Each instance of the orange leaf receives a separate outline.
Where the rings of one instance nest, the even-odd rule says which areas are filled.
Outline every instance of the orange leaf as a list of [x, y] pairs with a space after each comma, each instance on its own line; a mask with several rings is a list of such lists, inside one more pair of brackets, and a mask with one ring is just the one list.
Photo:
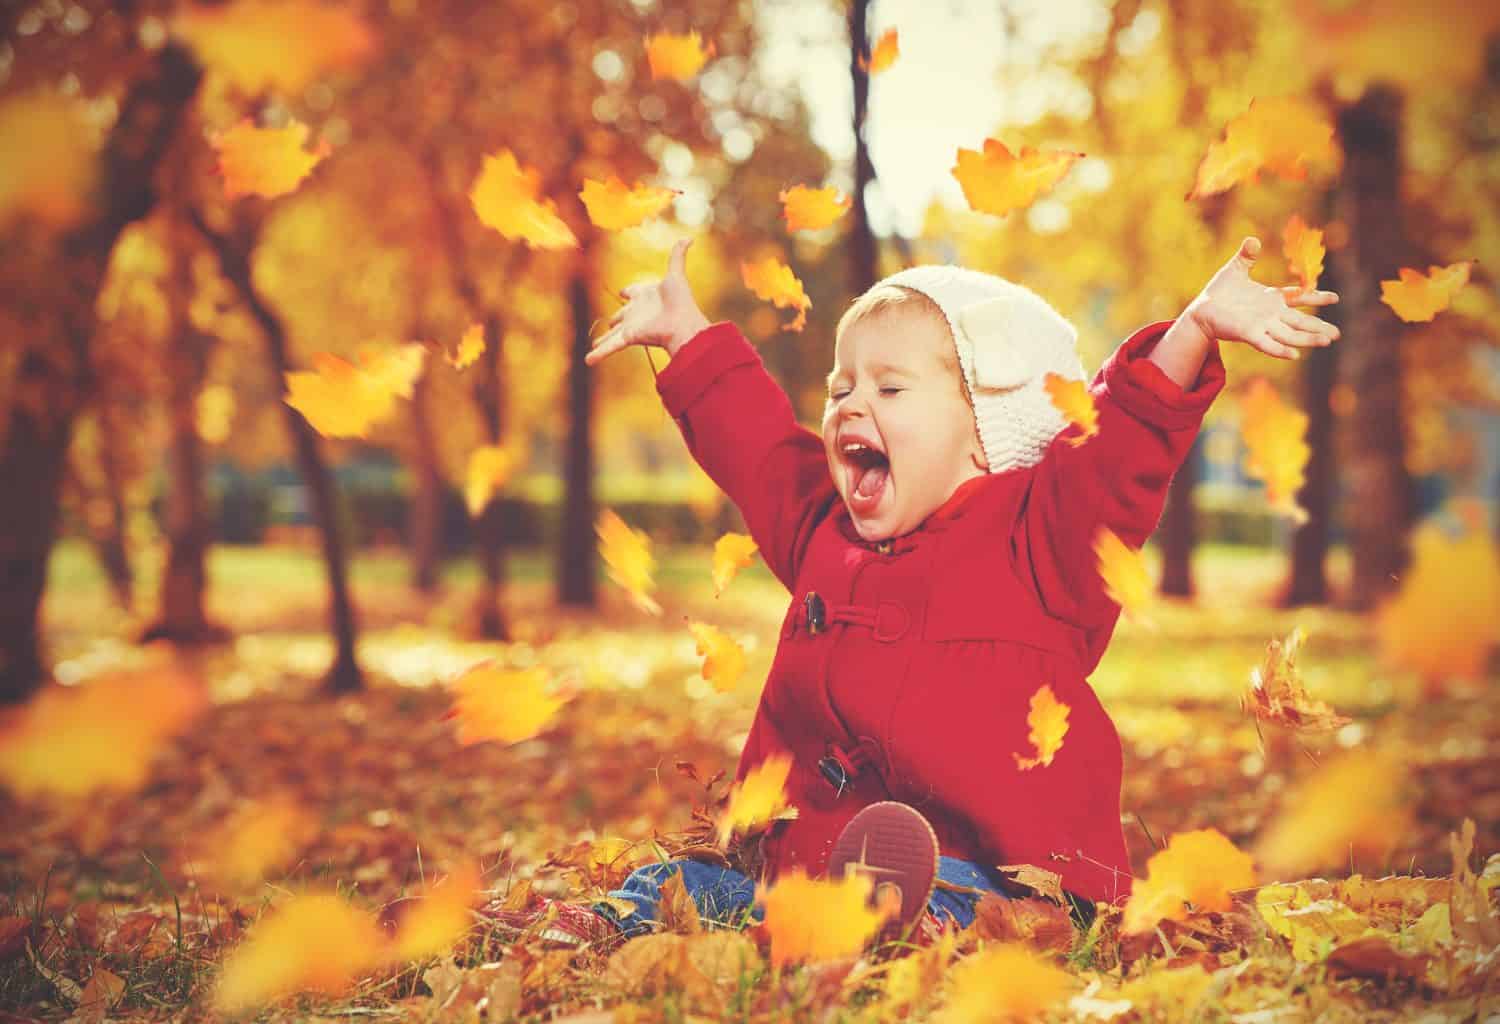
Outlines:
[[539, 734], [552, 722], [558, 711], [571, 697], [548, 692], [549, 670], [539, 666], [523, 669], [507, 669], [494, 662], [485, 662], [471, 668], [454, 681], [455, 701], [449, 716], [457, 719], [457, 737], [460, 744], [467, 745], [489, 740], [510, 744], [521, 742]]
[[659, 214], [670, 205], [680, 191], [638, 183], [628, 188], [619, 178], [611, 176], [606, 183], [587, 178], [579, 195], [594, 225], [605, 230], [619, 230], [635, 226]]
[[1067, 442], [1077, 448], [1098, 433], [1098, 412], [1092, 395], [1085, 381], [1063, 377], [1054, 373], [1048, 373], [1044, 380], [1044, 386], [1054, 406], [1069, 422], [1078, 426], [1082, 433], [1066, 437]]
[[463, 370], [478, 360], [486, 350], [486, 343], [482, 324], [474, 323], [469, 326], [461, 338], [454, 353], [445, 357], [456, 370]]
[[705, 47], [698, 31], [692, 31], [685, 34], [657, 33], [647, 38], [645, 45], [648, 62], [653, 80], [665, 79], [683, 81], [695, 76], [705, 63], [716, 52], [712, 41]]
[[1030, 699], [1027, 720], [1029, 730], [1028, 739], [1037, 753], [1036, 758], [1024, 758], [1018, 753], [1013, 753], [1018, 769], [1025, 770], [1051, 764], [1069, 728], [1068, 718], [1070, 706], [1059, 701], [1049, 684], [1042, 684]]
[[746, 666], [745, 651], [739, 643], [714, 626], [699, 622], [690, 622], [689, 627], [696, 639], [698, 653], [705, 658], [702, 668], [702, 676], [721, 693], [731, 691], [742, 676]]
[[898, 29], [891, 28], [882, 33], [873, 49], [868, 61], [862, 54], [859, 59], [860, 67], [864, 69], [872, 76], [888, 70], [900, 55]]
[[613, 510], [605, 509], [600, 516], [595, 528], [600, 541], [600, 553], [607, 565], [610, 578], [625, 590], [636, 607], [650, 614], [660, 614], [661, 607], [648, 593], [654, 586], [653, 576], [655, 564], [649, 536], [645, 532], [631, 528]]
[[722, 594], [739, 570], [752, 565], [758, 547], [755, 541], [748, 535], [730, 532], [723, 535], [716, 542], [713, 555], [712, 576], [716, 596]]
[[1093, 546], [1098, 562], [1099, 573], [1109, 597], [1133, 617], [1144, 620], [1146, 610], [1150, 603], [1153, 586], [1142, 552], [1129, 548], [1109, 527], [1101, 526], [1096, 531]]
[[948, 974], [945, 1004], [932, 1018], [933, 1024], [988, 1024], [1001, 1021], [1030, 1021], [1039, 1019], [1062, 1000], [1073, 984], [1069, 973], [1019, 943], [1002, 943], [988, 946], [959, 960]]
[[378, 48], [376, 32], [353, 6], [305, 3], [300, 0], [238, 0], [223, 4], [186, 4], [172, 19], [172, 34], [186, 40], [201, 65], [230, 82], [249, 98], [271, 90], [296, 97], [328, 71], [357, 66], [374, 55]]
[[470, 516], [476, 519], [481, 516], [495, 495], [511, 477], [515, 468], [515, 460], [511, 451], [501, 446], [487, 445], [475, 449], [470, 455], [465, 478], [465, 499]]
[[757, 901], [765, 907], [764, 927], [770, 938], [772, 964], [777, 967], [791, 962], [831, 960], [858, 954], [883, 923], [884, 914], [868, 905], [873, 884], [868, 875], [854, 872], [839, 880], [809, 878], [800, 864], [780, 877], [770, 888], [757, 888]]
[[1305, 470], [1311, 451], [1305, 440], [1309, 417], [1301, 410], [1283, 403], [1276, 389], [1264, 378], [1254, 378], [1241, 401], [1242, 414], [1241, 435], [1247, 449], [1245, 467], [1247, 474], [1264, 482], [1268, 501], [1272, 509], [1288, 516], [1297, 523], [1307, 522], [1307, 513], [1295, 500], [1305, 480]]
[[811, 189], [804, 185], [797, 185], [779, 192], [778, 198], [783, 205], [783, 214], [788, 232], [803, 230], [819, 230], [830, 226], [848, 211], [852, 204], [851, 196], [841, 196], [835, 187]]
[[1274, 639], [1269, 642], [1263, 664], [1251, 671], [1251, 687], [1249, 693], [1241, 697], [1241, 707], [1250, 710], [1257, 718], [1296, 729], [1325, 731], [1345, 725], [1351, 720], [1336, 713], [1328, 704], [1310, 699], [1302, 683], [1294, 660], [1305, 635], [1299, 626], [1284, 641]]
[[1161, 919], [1184, 920], [1189, 901], [1198, 910], [1227, 911], [1232, 905], [1231, 891], [1255, 885], [1254, 863], [1250, 856], [1240, 851], [1215, 828], [1173, 834], [1164, 849], [1158, 851], [1148, 860], [1146, 877], [1135, 881], [1125, 911], [1121, 930], [1130, 934], [1153, 929]]
[[214, 998], [215, 1007], [222, 1013], [235, 1013], [273, 1001], [296, 992], [313, 991], [335, 994], [344, 990], [360, 973], [375, 966], [379, 958], [381, 937], [373, 915], [356, 908], [332, 892], [311, 892], [295, 896], [252, 926], [243, 941], [225, 959]]
[[1322, 110], [1312, 104], [1294, 97], [1253, 100], [1246, 112], [1226, 124], [1224, 140], [1211, 144], [1198, 169], [1195, 185], [1187, 198], [1195, 199], [1223, 192], [1243, 181], [1254, 184], [1263, 169], [1284, 178], [1299, 180], [1305, 177], [1308, 163], [1337, 163], [1338, 153], [1333, 138], [1333, 126]]
[[958, 181], [971, 208], [979, 212], [1003, 216], [1015, 209], [1029, 205], [1040, 195], [1052, 189], [1083, 154], [1063, 151], [1042, 152], [1025, 146], [1015, 156], [999, 139], [985, 139], [982, 152], [959, 148], [952, 174]]
[[747, 773], [743, 779], [732, 787], [728, 804], [719, 821], [719, 843], [723, 846], [735, 829], [748, 830], [785, 815], [788, 808], [785, 786], [792, 764], [791, 755], [773, 754]]
[[304, 845], [314, 837], [317, 827], [316, 820], [293, 799], [284, 795], [261, 800], [248, 801], [236, 810], [203, 840], [201, 857], [204, 874], [220, 886], [230, 890], [245, 888], [260, 882], [271, 873], [290, 864]]
[[433, 885], [417, 904], [402, 915], [388, 954], [391, 959], [402, 962], [444, 955], [464, 936], [471, 926], [470, 907], [477, 901], [480, 879], [479, 872], [470, 865]]
[[301, 413], [315, 430], [327, 437], [366, 437], [373, 424], [394, 412], [396, 397], [410, 398], [427, 353], [423, 345], [412, 343], [384, 352], [362, 352], [359, 366], [326, 352], [314, 356], [314, 371], [289, 371], [285, 376], [287, 388], [286, 402]]
[[1316, 289], [1318, 279], [1322, 272], [1325, 253], [1322, 229], [1311, 229], [1299, 215], [1293, 215], [1283, 229], [1283, 247], [1290, 271], [1295, 274], [1304, 290]]
[[507, 239], [524, 241], [530, 247], [547, 250], [578, 247], [578, 240], [566, 223], [559, 217], [554, 201], [540, 197], [540, 173], [532, 168], [523, 168], [509, 148], [485, 157], [483, 165], [470, 190], [471, 203], [480, 221], [498, 231]]
[[1412, 268], [1403, 267], [1399, 269], [1399, 280], [1381, 280], [1381, 300], [1405, 322], [1429, 322], [1440, 312], [1448, 308], [1455, 293], [1468, 283], [1472, 261], [1463, 261], [1443, 267], [1430, 266], [1426, 276]]
[[1381, 858], [1401, 838], [1411, 817], [1402, 795], [1405, 772], [1395, 755], [1368, 749], [1356, 749], [1325, 761], [1284, 796], [1279, 812], [1263, 831], [1256, 847], [1256, 858], [1268, 878], [1304, 877], [1307, 872], [1335, 867], [1348, 869], [1353, 858], [1365, 857]]
[[785, 325], [783, 329], [799, 333], [804, 327], [811, 302], [804, 290], [803, 285], [790, 268], [774, 257], [768, 257], [753, 263], [741, 263], [742, 278], [746, 286], [754, 292], [758, 298], [771, 302], [778, 308], [800, 310], [794, 320]]
[[235, 127], [213, 136], [211, 142], [218, 155], [218, 171], [224, 179], [226, 198], [232, 199], [251, 194], [272, 198], [292, 192], [332, 150], [325, 139], [310, 153], [304, 149], [308, 135], [308, 125], [295, 121], [280, 129], [258, 128], [248, 119], [242, 119]]

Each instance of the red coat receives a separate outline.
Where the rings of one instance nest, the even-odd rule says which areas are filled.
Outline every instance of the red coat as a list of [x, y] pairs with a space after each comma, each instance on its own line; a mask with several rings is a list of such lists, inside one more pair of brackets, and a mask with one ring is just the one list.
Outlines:
[[[1122, 751], [1117, 732], [1088, 682], [1118, 619], [1119, 607], [1104, 594], [1091, 544], [1096, 525], [1107, 525], [1133, 548], [1144, 544], [1159, 520], [1170, 480], [1188, 452], [1204, 413], [1224, 384], [1224, 366], [1214, 345], [1193, 389], [1183, 390], [1145, 356], [1170, 324], [1146, 326], [1121, 344], [1090, 385], [1099, 414], [1099, 434], [1077, 448], [1063, 441], [1079, 428], [1069, 426], [1036, 466], [970, 480], [913, 533], [876, 545], [859, 538], [832, 481], [820, 435], [798, 425], [787, 396], [734, 325], [719, 322], [689, 341], [658, 376], [657, 389], [697, 461], [739, 508], [769, 568], [793, 594], [773, 663], [738, 768], [738, 779], [777, 750], [794, 755], [787, 793], [800, 816], [774, 826], [765, 848], [771, 878], [795, 864], [822, 875], [833, 840], [855, 811], [880, 799], [914, 804], [933, 823], [943, 854], [990, 865], [1029, 863], [1060, 873], [1064, 887], [1095, 901], [1127, 897], [1131, 879], [1120, 814]], [[1044, 682], [1071, 708], [1066, 735], [1051, 764], [1020, 771], [1014, 754], [1033, 755], [1027, 720], [1030, 698]], [[858, 772], [841, 792], [825, 773], [840, 762]]]

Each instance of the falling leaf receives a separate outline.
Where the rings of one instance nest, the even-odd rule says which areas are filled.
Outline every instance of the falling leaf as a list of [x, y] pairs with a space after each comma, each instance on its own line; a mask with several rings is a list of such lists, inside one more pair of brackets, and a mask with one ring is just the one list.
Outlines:
[[1305, 523], [1309, 515], [1295, 500], [1305, 481], [1305, 469], [1312, 451], [1305, 440], [1309, 419], [1306, 413], [1283, 402], [1275, 388], [1264, 378], [1256, 377], [1241, 398], [1242, 419], [1241, 434], [1246, 447], [1245, 472], [1265, 484], [1267, 500], [1272, 510], [1288, 516], [1294, 523]]
[[753, 562], [758, 547], [754, 540], [748, 535], [730, 532], [721, 536], [716, 542], [712, 559], [712, 577], [716, 596], [721, 595], [741, 568], [749, 567]]
[[809, 878], [801, 865], [782, 875], [770, 888], [758, 887], [756, 901], [765, 907], [764, 927], [770, 938], [772, 965], [777, 967], [794, 962], [832, 960], [857, 954], [876, 933], [886, 917], [881, 911], [869, 905], [873, 882], [867, 874], [853, 872], [838, 880]]
[[1253, 858], [1239, 850], [1218, 830], [1209, 828], [1172, 835], [1165, 847], [1152, 855], [1146, 865], [1147, 877], [1135, 880], [1124, 914], [1122, 930], [1128, 934], [1153, 929], [1161, 919], [1182, 920], [1186, 915], [1186, 902], [1200, 910], [1226, 912], [1232, 905], [1231, 891], [1255, 885]]
[[457, 719], [457, 738], [460, 744], [467, 745], [489, 740], [512, 744], [537, 736], [550, 724], [569, 697], [549, 692], [549, 670], [540, 666], [522, 669], [505, 668], [494, 662], [484, 662], [465, 672], [452, 684], [455, 695], [454, 704], [449, 716]]
[[882, 33], [875, 45], [868, 60], [862, 54], [859, 59], [860, 67], [864, 69], [872, 76], [888, 70], [900, 55], [898, 29], [891, 28]]
[[620, 230], [636, 226], [659, 214], [670, 205], [680, 191], [638, 183], [628, 188], [619, 178], [611, 176], [606, 183], [586, 178], [580, 195], [592, 224], [604, 230]]
[[262, 1005], [296, 992], [311, 991], [336, 994], [342, 991], [362, 972], [376, 965], [380, 952], [380, 934], [373, 915], [356, 908], [333, 893], [312, 891], [294, 896], [251, 927], [242, 942], [225, 959], [214, 998], [215, 1007], [222, 1013], [235, 1013]]
[[1426, 277], [1413, 268], [1403, 267], [1399, 269], [1399, 280], [1381, 280], [1381, 300], [1405, 322], [1428, 322], [1449, 306], [1455, 293], [1468, 283], [1472, 261], [1461, 261], [1444, 267], [1430, 266]]
[[1336, 713], [1328, 704], [1311, 699], [1302, 684], [1295, 660], [1304, 638], [1301, 628], [1297, 626], [1285, 640], [1271, 639], [1262, 665], [1251, 670], [1251, 685], [1248, 694], [1241, 697], [1241, 706], [1262, 720], [1301, 730], [1325, 731], [1341, 727], [1351, 720]]
[[422, 345], [413, 343], [385, 351], [364, 351], [358, 365], [326, 352], [314, 356], [314, 371], [290, 371], [285, 375], [287, 404], [298, 410], [319, 433], [328, 437], [366, 437], [375, 423], [387, 417], [394, 411], [397, 397], [410, 398], [416, 379], [421, 373], [426, 351]]
[[1027, 724], [1029, 728], [1028, 739], [1037, 753], [1035, 758], [1024, 758], [1018, 753], [1012, 752], [1019, 769], [1026, 770], [1051, 764], [1069, 728], [1068, 717], [1071, 708], [1058, 700], [1050, 684], [1042, 684], [1030, 698]]
[[715, 45], [711, 42], [705, 47], [698, 31], [692, 31], [686, 34], [656, 33], [647, 38], [645, 45], [648, 62], [653, 80], [664, 79], [682, 81], [692, 78], [715, 52]]
[[474, 363], [484, 354], [486, 347], [483, 325], [477, 322], [470, 325], [462, 336], [454, 353], [446, 357], [448, 362], [457, 370], [465, 369]]
[[307, 125], [294, 120], [283, 128], [258, 128], [248, 119], [243, 119], [227, 131], [213, 135], [211, 142], [218, 155], [218, 171], [225, 181], [225, 198], [234, 199], [247, 194], [271, 198], [294, 192], [307, 176], [332, 150], [324, 139], [311, 153], [305, 149], [309, 130]]
[[1153, 590], [1151, 578], [1142, 552], [1130, 548], [1108, 527], [1098, 526], [1092, 546], [1098, 561], [1098, 570], [1108, 597], [1134, 618], [1144, 618]]
[[132, 791], [147, 780], [154, 759], [172, 737], [183, 732], [208, 703], [204, 688], [194, 678], [172, 669], [149, 669], [100, 676], [75, 687], [48, 686], [23, 706], [6, 711], [0, 719], [0, 780], [18, 796], [53, 795], [68, 798], [83, 797], [100, 790]]
[[575, 248], [579, 244], [576, 236], [558, 214], [554, 201], [540, 197], [540, 173], [534, 168], [523, 168], [509, 149], [505, 149], [486, 157], [470, 191], [471, 203], [480, 221], [510, 240], [519, 240], [534, 248], [545, 250]]
[[1410, 815], [1402, 794], [1405, 774], [1396, 755], [1380, 751], [1356, 749], [1326, 761], [1285, 795], [1280, 811], [1264, 830], [1254, 853], [1265, 875], [1272, 877], [1295, 877], [1319, 868], [1350, 864], [1354, 858], [1382, 856], [1403, 834]]
[[841, 195], [835, 187], [812, 189], [801, 184], [779, 192], [778, 198], [782, 205], [787, 231], [818, 230], [829, 227], [849, 210], [852, 204], [851, 196]]
[[1322, 272], [1325, 253], [1322, 229], [1311, 229], [1299, 215], [1293, 215], [1283, 229], [1283, 249], [1290, 271], [1297, 276], [1304, 292], [1314, 290]]
[[654, 588], [653, 574], [656, 561], [651, 552], [650, 538], [645, 532], [631, 528], [613, 510], [605, 509], [600, 515], [596, 528], [600, 543], [600, 553], [607, 565], [610, 578], [625, 590], [636, 607], [650, 614], [660, 614], [661, 608], [648, 592]]
[[721, 848], [736, 829], [747, 831], [781, 816], [788, 808], [785, 786], [792, 764], [791, 755], [773, 754], [747, 773], [731, 790], [727, 806], [719, 822], [719, 841]]
[[495, 495], [510, 478], [514, 468], [514, 458], [509, 450], [501, 446], [487, 445], [476, 449], [470, 454], [465, 479], [465, 495], [466, 505], [471, 517], [477, 519], [481, 516]]
[[772, 302], [778, 308], [800, 310], [794, 320], [783, 326], [784, 330], [799, 332], [804, 328], [811, 303], [804, 290], [803, 285], [790, 268], [774, 257], [768, 257], [753, 263], [741, 263], [742, 278], [746, 286], [760, 299]]
[[1015, 156], [998, 138], [985, 139], [982, 152], [960, 148], [952, 173], [961, 186], [969, 206], [975, 211], [1001, 216], [1029, 204], [1042, 194], [1052, 189], [1083, 154], [1064, 151], [1041, 152], [1031, 147], [1023, 147]]
[[1333, 125], [1319, 107], [1294, 96], [1252, 100], [1248, 110], [1227, 123], [1223, 141], [1212, 143], [1198, 169], [1196, 183], [1188, 198], [1197, 199], [1223, 192], [1242, 182], [1254, 184], [1262, 170], [1296, 181], [1305, 178], [1308, 163], [1336, 163], [1338, 158]]
[[98, 132], [90, 129], [88, 106], [82, 97], [66, 96], [48, 89], [35, 89], [0, 100], [0, 152], [6, 155], [0, 162], [0, 227], [27, 215], [55, 228], [69, 228], [88, 212], [89, 198], [100, 167]]
[[480, 879], [479, 872], [470, 865], [433, 885], [416, 904], [403, 914], [388, 953], [390, 959], [406, 962], [445, 954], [462, 939], [472, 925], [470, 907], [479, 899]]
[[949, 973], [947, 995], [943, 1006], [933, 1018], [933, 1024], [985, 1024], [1002, 1021], [1033, 1021], [1059, 1003], [1074, 984], [1068, 973], [1020, 944], [1004, 943], [986, 947], [958, 961]]
[[698, 653], [705, 658], [702, 668], [702, 677], [713, 684], [716, 690], [722, 693], [730, 692], [737, 685], [746, 668], [746, 656], [742, 645], [714, 626], [700, 622], [690, 622], [689, 627], [696, 639]]
[[1054, 406], [1068, 422], [1079, 427], [1082, 433], [1066, 437], [1067, 442], [1075, 447], [1080, 446], [1098, 433], [1098, 413], [1092, 394], [1083, 380], [1066, 378], [1054, 373], [1048, 373], [1044, 379], [1044, 386]]
[[288, 795], [246, 802], [201, 841], [203, 874], [220, 886], [231, 891], [248, 887], [260, 882], [272, 872], [290, 865], [299, 852], [316, 834], [317, 825], [312, 815]]
[[357, 66], [372, 57], [378, 50], [376, 32], [353, 7], [305, 3], [300, 0], [240, 0], [224, 4], [190, 4], [181, 6], [172, 20], [173, 33], [187, 41], [199, 63], [236, 86], [247, 98], [275, 90], [291, 97], [299, 94], [328, 71]]

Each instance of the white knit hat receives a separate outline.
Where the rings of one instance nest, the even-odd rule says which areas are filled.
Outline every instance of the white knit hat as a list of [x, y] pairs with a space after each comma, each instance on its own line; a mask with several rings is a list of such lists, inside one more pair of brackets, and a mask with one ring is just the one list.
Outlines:
[[998, 473], [1039, 463], [1052, 439], [1068, 425], [1043, 386], [1049, 372], [1073, 380], [1087, 379], [1076, 349], [1077, 330], [1046, 301], [1027, 288], [996, 276], [956, 266], [928, 265], [905, 269], [877, 283], [910, 289], [925, 296], [941, 309], [948, 323], [969, 392], [989, 472]]

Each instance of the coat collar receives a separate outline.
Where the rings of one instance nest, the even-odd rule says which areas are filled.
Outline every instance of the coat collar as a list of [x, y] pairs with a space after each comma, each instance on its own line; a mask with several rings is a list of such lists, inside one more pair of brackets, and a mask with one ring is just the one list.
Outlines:
[[935, 510], [914, 530], [902, 536], [879, 542], [870, 542], [859, 536], [852, 523], [852, 518], [846, 506], [841, 506], [838, 517], [839, 528], [846, 538], [857, 545], [884, 553], [900, 553], [915, 547], [924, 535], [944, 529], [966, 509], [971, 499], [993, 477], [989, 474], [984, 474], [969, 479], [960, 485], [939, 508]]

